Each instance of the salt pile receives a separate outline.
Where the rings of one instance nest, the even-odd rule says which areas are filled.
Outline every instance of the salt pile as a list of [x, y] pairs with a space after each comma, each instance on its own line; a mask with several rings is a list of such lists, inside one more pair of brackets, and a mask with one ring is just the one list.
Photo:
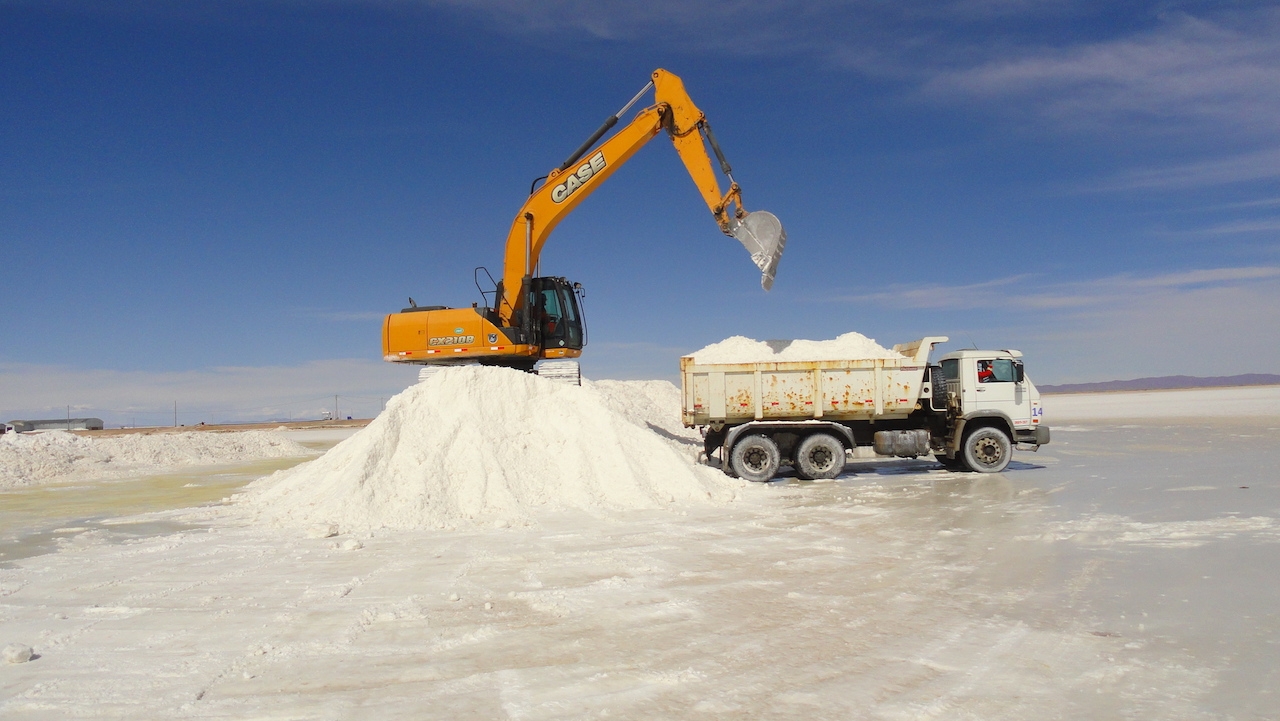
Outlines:
[[596, 393], [604, 405], [614, 412], [640, 427], [655, 431], [667, 438], [674, 437], [688, 439], [701, 449], [701, 436], [697, 431], [683, 426], [680, 413], [681, 405], [680, 390], [672, 383], [660, 380], [638, 381], [622, 381], [605, 380], [601, 381], [584, 381], [584, 385]]
[[570, 386], [509, 369], [472, 366], [447, 369], [395, 396], [376, 420], [320, 458], [257, 482], [236, 499], [257, 519], [301, 528], [333, 523], [346, 532], [383, 528], [404, 529], [451, 528], [467, 524], [504, 525], [529, 523], [542, 510], [605, 511], [660, 508], [676, 504], [727, 502], [742, 484], [692, 462], [699, 444], [682, 428], [669, 431], [672, 385], [622, 386], [606, 383]]
[[734, 336], [706, 347], [692, 354], [697, 364], [822, 361], [827, 360], [902, 359], [903, 355], [879, 345], [873, 340], [857, 332], [849, 332], [827, 341], [796, 340], [777, 353], [768, 343], [741, 336]]
[[96, 437], [82, 437], [62, 430], [38, 434], [6, 434], [0, 437], [0, 488], [23, 486], [46, 483], [118, 477], [168, 467], [234, 462], [267, 458], [313, 456], [313, 451], [278, 434], [264, 431], [159, 433]]

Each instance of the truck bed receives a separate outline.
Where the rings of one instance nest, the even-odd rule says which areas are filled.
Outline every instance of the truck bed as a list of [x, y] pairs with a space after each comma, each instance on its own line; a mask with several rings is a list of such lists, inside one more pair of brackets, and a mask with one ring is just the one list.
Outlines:
[[895, 346], [893, 350], [905, 354], [899, 359], [838, 359], [834, 360], [715, 364], [698, 365], [692, 355], [681, 359], [683, 422], [687, 427], [720, 423], [733, 424], [755, 420], [793, 420], [820, 419], [838, 421], [904, 418], [914, 410], [926, 383], [927, 359], [933, 343], [947, 340], [940, 337], [930, 337], [912, 343]]

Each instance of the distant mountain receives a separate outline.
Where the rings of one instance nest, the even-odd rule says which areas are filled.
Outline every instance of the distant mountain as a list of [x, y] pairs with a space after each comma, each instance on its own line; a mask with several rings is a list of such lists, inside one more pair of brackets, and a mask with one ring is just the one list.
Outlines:
[[1090, 383], [1051, 385], [1036, 385], [1040, 391], [1048, 393], [1080, 393], [1114, 391], [1160, 390], [1241, 386], [1280, 385], [1280, 375], [1270, 374], [1244, 374], [1222, 377], [1164, 376]]

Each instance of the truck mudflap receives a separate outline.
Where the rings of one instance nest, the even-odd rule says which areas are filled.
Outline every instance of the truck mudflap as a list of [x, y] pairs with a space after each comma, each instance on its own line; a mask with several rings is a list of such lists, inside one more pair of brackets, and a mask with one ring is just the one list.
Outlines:
[[1046, 425], [1041, 425], [1034, 428], [1026, 429], [1018, 429], [1015, 433], [1015, 442], [1020, 450], [1037, 450], [1040, 446], [1050, 444], [1050, 428]]

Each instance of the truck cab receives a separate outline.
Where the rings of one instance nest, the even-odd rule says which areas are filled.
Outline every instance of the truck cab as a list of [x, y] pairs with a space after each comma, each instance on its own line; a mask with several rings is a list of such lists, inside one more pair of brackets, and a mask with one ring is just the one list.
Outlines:
[[1002, 452], [1000, 439], [989, 433], [983, 435], [993, 437], [989, 442], [969, 442], [970, 438], [982, 428], [994, 429], [1017, 446], [1034, 449], [1049, 442], [1049, 427], [1043, 424], [1043, 408], [1038, 390], [1026, 375], [1021, 352], [1014, 350], [962, 350], [946, 354], [939, 363], [946, 386], [949, 413], [952, 417], [952, 431], [947, 440], [946, 449], [948, 461], [963, 458], [969, 466], [998, 463], [1001, 457], [1007, 458], [1007, 451]]

